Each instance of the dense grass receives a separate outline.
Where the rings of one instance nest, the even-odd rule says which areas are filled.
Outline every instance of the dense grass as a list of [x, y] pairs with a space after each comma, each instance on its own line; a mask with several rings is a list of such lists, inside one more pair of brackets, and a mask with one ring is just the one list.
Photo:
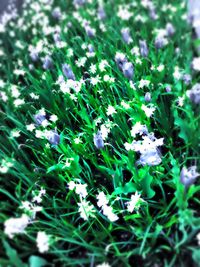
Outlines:
[[[164, 266], [168, 267], [198, 266], [200, 257], [197, 235], [200, 229], [199, 205], [200, 185], [198, 180], [188, 187], [180, 181], [182, 167], [199, 166], [199, 105], [192, 102], [185, 92], [199, 81], [199, 74], [190, 68], [193, 57], [197, 57], [192, 35], [192, 31], [186, 20], [186, 6], [183, 1], [153, 1], [157, 16], [155, 20], [150, 17], [148, 10], [141, 1], [109, 0], [104, 3], [106, 17], [103, 21], [97, 17], [98, 2], [92, 1], [76, 9], [72, 1], [56, 0], [51, 4], [45, 4], [45, 1], [25, 1], [23, 12], [16, 18], [12, 19], [0, 33], [0, 63], [1, 83], [0, 114], [1, 124], [0, 131], [1, 185], [0, 189], [1, 203], [0, 220], [2, 224], [0, 235], [2, 242], [0, 250], [0, 266], [96, 266], [105, 262], [114, 267], [127, 266]], [[163, 144], [157, 150], [161, 160], [160, 164], [139, 164], [140, 154], [132, 149], [127, 150], [127, 144], [143, 139], [140, 134], [133, 135], [132, 128], [139, 122], [147, 127], [149, 133], [153, 132], [157, 141], [163, 138]], [[18, 218], [27, 213], [31, 220], [24, 233], [18, 234], [11, 238], [5, 233], [4, 223], [11, 218]], [[126, 78], [115, 61], [116, 53], [123, 53], [134, 66], [134, 75], [130, 79]], [[169, 21], [174, 27], [175, 33], [165, 38], [168, 42], [161, 50], [155, 47], [156, 30], [165, 29]], [[113, 223], [97, 203], [97, 195], [104, 191], [116, 217]], [[59, 76], [63, 75], [65, 81], [70, 82], [63, 73], [62, 65], [66, 63], [70, 65], [77, 83], [70, 86], [59, 82]], [[36, 238], [39, 231], [45, 232], [49, 237], [49, 249], [44, 253], [39, 252], [36, 243]], [[85, 198], [93, 208], [93, 212], [86, 213], [86, 219], [81, 218], [78, 203], [83, 203]], [[139, 40], [146, 40], [149, 52], [147, 57], [143, 57], [132, 47], [139, 47]], [[104, 140], [104, 147], [99, 149], [95, 145], [94, 136], [100, 128], [103, 134], [108, 133]], [[73, 181], [77, 184], [87, 184], [87, 197], [69, 188]], [[129, 20], [123, 20], [118, 15], [119, 5], [125, 4], [132, 15]], [[25, 201], [31, 202], [43, 208], [35, 214], [21, 207]], [[133, 195], [141, 194], [132, 213], [127, 210], [127, 204]], [[47, 131], [56, 130], [61, 139], [55, 145], [49, 140]], [[129, 26], [132, 41], [128, 44], [123, 41], [121, 30]], [[42, 126], [34, 116], [43, 109], [47, 120]], [[46, 190], [41, 203], [33, 202], [33, 197], [38, 195], [41, 188]], [[87, 23], [96, 30], [95, 36], [90, 38], [84, 28]], [[44, 69], [43, 62], [47, 54], [53, 59], [51, 68]], [[144, 113], [143, 105], [156, 108], [150, 118]], [[62, 17], [58, 20], [51, 14], [55, 7], [60, 7]], [[37, 45], [39, 51], [35, 62], [31, 58], [31, 54]], [[192, 75], [192, 81], [188, 83], [185, 79], [186, 74]], [[145, 95], [148, 91], [152, 95], [149, 103]], [[108, 110], [109, 106], [114, 107], [114, 111], [110, 116]], [[142, 87], [142, 80], [150, 81], [147, 86]], [[88, 44], [93, 47], [94, 52], [88, 51]], [[60, 40], [55, 36], [55, 31], [59, 32]]]

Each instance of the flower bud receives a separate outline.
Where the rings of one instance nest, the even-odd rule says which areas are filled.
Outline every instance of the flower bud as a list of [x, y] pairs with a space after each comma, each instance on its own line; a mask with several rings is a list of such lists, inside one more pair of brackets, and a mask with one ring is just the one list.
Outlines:
[[148, 92], [144, 95], [146, 96], [144, 97], [146, 102], [150, 102], [151, 100], [151, 94], [152, 93]]
[[75, 76], [70, 66], [70, 65], [67, 64], [63, 64], [62, 67], [63, 74], [67, 77], [66, 78], [73, 80], [75, 80]]
[[127, 44], [130, 44], [132, 41], [132, 39], [130, 35], [130, 29], [129, 28], [125, 28], [121, 30], [122, 37], [123, 41]]
[[196, 104], [200, 104], [200, 83], [198, 83], [194, 85], [190, 91], [189, 89], [186, 93], [189, 98], [190, 98], [192, 102]]
[[96, 135], [95, 133], [93, 140], [95, 145], [97, 149], [101, 149], [104, 148], [104, 141], [103, 140], [101, 131], [98, 131]]
[[35, 115], [34, 114], [34, 119], [38, 127], [39, 126], [40, 126], [45, 119], [46, 121], [46, 119], [45, 115], [44, 115], [40, 113], [39, 113]]
[[103, 6], [99, 6], [97, 14], [98, 15], [98, 19], [100, 20], [104, 20], [106, 18], [106, 14], [104, 9]]
[[161, 36], [158, 36], [155, 40], [155, 45], [156, 49], [160, 49], [164, 47], [167, 43], [167, 39]]
[[125, 77], [129, 79], [130, 81], [133, 77], [134, 73], [134, 68], [132, 63], [128, 62], [124, 63], [122, 67], [122, 71]]
[[61, 7], [57, 7], [53, 9], [52, 14], [53, 18], [57, 20], [60, 20], [62, 16], [62, 14], [60, 8]]
[[53, 62], [51, 58], [52, 57], [49, 57], [48, 55], [44, 57], [46, 58], [43, 59], [43, 68], [46, 70], [51, 69], [53, 66]]
[[147, 57], [148, 55], [148, 49], [147, 44], [145, 40], [141, 40], [139, 41], [140, 49], [140, 53], [142, 57]]
[[191, 83], [191, 75], [189, 74], [184, 74], [182, 78], [185, 84], [188, 85]]
[[167, 23], [166, 27], [166, 31], [168, 36], [173, 36], [175, 32], [174, 26], [170, 23]]

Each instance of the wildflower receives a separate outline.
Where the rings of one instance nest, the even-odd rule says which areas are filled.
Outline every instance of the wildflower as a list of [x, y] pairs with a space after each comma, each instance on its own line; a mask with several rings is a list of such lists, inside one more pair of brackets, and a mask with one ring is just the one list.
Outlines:
[[51, 69], [53, 66], [53, 62], [50, 56], [46, 55], [48, 56], [45, 56], [44, 60], [43, 58], [43, 68], [46, 70]]
[[178, 101], [177, 101], [179, 106], [182, 107], [184, 104], [185, 96], [181, 96], [183, 97], [178, 97]]
[[59, 119], [58, 118], [56, 115], [51, 115], [49, 119], [50, 121], [55, 122]]
[[128, 62], [124, 54], [122, 53], [117, 52], [115, 56], [115, 61], [117, 64], [120, 70], [122, 70], [123, 64]]
[[164, 47], [166, 45], [167, 45], [168, 42], [166, 38], [162, 36], [157, 36], [155, 40], [155, 45], [156, 49], [160, 49]]
[[106, 18], [106, 14], [104, 9], [102, 5], [98, 7], [97, 15], [99, 20], [104, 20]]
[[80, 184], [76, 184], [75, 189], [76, 194], [77, 194], [82, 197], [85, 198], [86, 198], [86, 197], [88, 194], [86, 187], [87, 187], [87, 184], [82, 184], [78, 183]]
[[78, 144], [82, 143], [82, 139], [81, 141], [80, 137], [78, 137], [74, 139], [74, 143], [77, 144]]
[[47, 252], [49, 249], [49, 237], [45, 232], [39, 231], [37, 234], [37, 236], [36, 241], [39, 252], [42, 253]]
[[78, 210], [80, 213], [80, 217], [84, 219], [84, 220], [88, 220], [90, 216], [93, 217], [95, 217], [94, 213], [96, 212], [94, 208], [94, 205], [92, 204], [90, 204], [90, 202], [85, 200], [84, 198], [79, 204], [78, 202], [79, 210]]
[[24, 99], [16, 99], [16, 101], [15, 99], [13, 103], [15, 107], [21, 106], [21, 105], [25, 103]]
[[39, 58], [38, 51], [35, 49], [34, 49], [30, 52], [30, 56], [33, 62], [35, 62], [39, 60]]
[[96, 30], [88, 25], [86, 25], [85, 27], [86, 35], [87, 33], [88, 37], [93, 38], [95, 36], [96, 32]]
[[52, 17], [55, 19], [60, 20], [62, 15], [60, 8], [61, 7], [57, 7], [53, 9], [52, 13]]
[[45, 113], [41, 111], [38, 112], [40, 113], [38, 113], [33, 116], [37, 126], [38, 126], [42, 125], [43, 121], [45, 121], [46, 120]]
[[198, 244], [200, 247], [200, 233], [198, 233], [196, 237], [197, 239]]
[[107, 205], [103, 205], [102, 207], [103, 213], [111, 222], [113, 222], [119, 219], [119, 218], [113, 211], [112, 207], [111, 207]]
[[144, 97], [146, 102], [150, 102], [151, 100], [151, 94], [152, 93], [148, 92], [144, 95], [146, 96]]
[[141, 197], [140, 193], [139, 195], [137, 191], [135, 194], [131, 196], [131, 200], [128, 202], [127, 203], [127, 208], [129, 212], [133, 212], [136, 207], [138, 208], [139, 201], [141, 200], [140, 195]]
[[104, 206], [108, 204], [108, 201], [105, 194], [103, 193], [105, 192], [101, 192], [96, 196], [98, 200], [97, 205], [100, 207]]
[[114, 107], [110, 105], [109, 105], [107, 109], [106, 115], [107, 113], [108, 117], [109, 115], [113, 115], [113, 114], [117, 113]]
[[185, 185], [186, 188], [192, 185], [200, 175], [200, 173], [198, 173], [196, 169], [198, 168], [196, 166], [192, 166], [188, 168], [184, 167], [182, 168], [180, 176], [180, 180], [183, 185]]
[[[21, 206], [19, 208], [23, 210], [24, 212], [28, 213], [31, 218], [34, 219], [35, 219], [36, 215], [36, 213], [42, 210], [42, 207], [40, 206], [38, 206], [28, 201], [23, 201]], [[35, 202], [35, 199], [34, 200]]]
[[147, 57], [149, 52], [148, 49], [147, 44], [145, 40], [141, 40], [139, 41], [140, 49], [140, 53], [142, 57]]
[[17, 234], [25, 233], [25, 228], [27, 227], [31, 220], [30, 219], [27, 215], [23, 214], [20, 218], [11, 218], [5, 221], [4, 224], [4, 233], [9, 236], [8, 237], [12, 239], [16, 233]]
[[171, 23], [167, 23], [166, 28], [166, 32], [168, 36], [170, 36], [174, 35], [175, 31], [174, 27]]
[[186, 85], [189, 85], [191, 83], [191, 79], [192, 79], [190, 74], [184, 74], [182, 77], [182, 79]]
[[132, 127], [131, 132], [131, 136], [135, 138], [136, 134], [141, 134], [139, 135], [145, 134], [149, 133], [148, 132], [147, 126], [145, 125], [143, 125], [139, 122], [138, 122]]
[[133, 64], [129, 62], [125, 62], [122, 67], [122, 71], [124, 75], [124, 76], [130, 80], [133, 78], [134, 73], [134, 69]]
[[144, 103], [141, 108], [145, 113], [147, 117], [151, 117], [153, 114], [156, 108], [152, 106], [148, 106], [150, 107], [144, 105]]
[[50, 131], [46, 131], [45, 135], [49, 142], [53, 145], [58, 145], [60, 142], [60, 136], [57, 132], [56, 130], [48, 130]]
[[111, 267], [109, 264], [104, 262], [105, 263], [99, 264], [95, 267]]
[[95, 133], [93, 140], [95, 145], [97, 149], [102, 149], [104, 146], [104, 142], [102, 136], [102, 132], [100, 131], [98, 131], [96, 135]]
[[192, 88], [192, 89], [187, 91], [186, 94], [190, 99], [193, 103], [198, 104], [200, 104], [200, 83], [195, 84]]
[[200, 57], [197, 57], [193, 59], [192, 64], [192, 68], [197, 71], [200, 71]]
[[176, 66], [174, 70], [173, 76], [175, 79], [180, 80], [182, 78], [182, 74], [181, 73], [179, 67]]
[[29, 131], [33, 131], [35, 129], [35, 125], [33, 124], [28, 124], [30, 125], [26, 125], [27, 130]]
[[129, 44], [133, 41], [130, 35], [130, 29], [128, 28], [123, 28], [121, 31], [123, 41], [127, 44]]
[[62, 67], [63, 74], [67, 77], [66, 78], [70, 79], [75, 81], [75, 76], [70, 66], [71, 65], [65, 64], [63, 64]]
[[99, 75], [95, 76], [97, 77], [91, 77], [90, 82], [92, 85], [96, 85], [97, 84], [101, 81]]
[[165, 88], [166, 92], [171, 92], [171, 86], [169, 85], [168, 84]]
[[139, 88], [148, 87], [150, 85], [150, 81], [149, 80], [145, 80], [143, 79], [141, 80], [140, 81], [138, 86]]

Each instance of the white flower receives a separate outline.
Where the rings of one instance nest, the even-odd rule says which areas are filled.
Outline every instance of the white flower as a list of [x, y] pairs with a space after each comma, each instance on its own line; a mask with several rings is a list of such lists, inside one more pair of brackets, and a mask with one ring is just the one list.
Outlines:
[[101, 60], [100, 64], [99, 62], [99, 67], [100, 71], [103, 71], [101, 72], [105, 71], [106, 66], [109, 66], [108, 62], [105, 60]]
[[4, 232], [9, 238], [13, 238], [15, 234], [25, 233], [25, 229], [30, 222], [30, 218], [26, 215], [24, 214], [19, 218], [11, 218], [5, 221], [4, 224], [4, 228], [5, 226]]
[[13, 103], [15, 107], [17, 107], [25, 103], [24, 100], [25, 99], [16, 99], [16, 101], [15, 99]]
[[198, 244], [200, 247], [200, 233], [198, 233], [196, 237], [197, 237]]
[[68, 184], [69, 191], [70, 190], [75, 190], [73, 189], [77, 186], [76, 185], [74, 181], [70, 181]]
[[107, 109], [106, 115], [107, 113], [108, 117], [110, 115], [114, 115], [112, 114], [117, 113], [114, 107], [110, 105], [109, 105]]
[[82, 197], [85, 198], [88, 194], [87, 189], [86, 191], [87, 184], [76, 184], [76, 193]]
[[46, 232], [39, 231], [37, 234], [37, 236], [36, 241], [39, 252], [42, 253], [47, 252], [49, 249], [49, 242], [50, 236], [45, 233]]
[[106, 125], [102, 124], [104, 125], [101, 125], [100, 130], [102, 135], [102, 139], [105, 140], [108, 136], [109, 132], [110, 134], [110, 130], [107, 126], [106, 128]]
[[200, 57], [197, 57], [193, 59], [192, 64], [193, 69], [197, 71], [200, 71]]
[[124, 145], [126, 150], [129, 151], [129, 150], [133, 150], [133, 148], [132, 144], [126, 142]]
[[136, 135], [138, 134], [142, 135], [143, 133], [147, 133], [148, 131], [146, 125], [143, 125], [139, 122], [138, 122], [132, 127], [131, 132], [131, 136], [135, 138]]
[[93, 74], [95, 74], [97, 69], [95, 64], [91, 64], [91, 67], [90, 65], [89, 71]]
[[147, 117], [151, 117], [153, 114], [156, 108], [152, 106], [149, 107], [143, 104], [141, 108], [145, 113]]
[[35, 125], [33, 124], [28, 124], [30, 125], [26, 125], [27, 130], [32, 132], [35, 128]]
[[140, 79], [139, 86], [137, 87], [141, 88], [146, 87], [144, 86], [148, 87], [150, 83], [150, 82], [151, 81], [147, 80], [142, 79], [141, 81]]
[[184, 96], [182, 97], [178, 97], [178, 104], [181, 108], [184, 104], [185, 97]]
[[89, 203], [89, 202], [84, 199], [79, 203], [78, 203], [80, 215], [84, 220], [88, 220], [89, 218], [89, 216], [94, 217], [95, 217], [94, 213], [96, 212], [94, 208], [94, 205]]
[[95, 267], [111, 267], [109, 264], [104, 262], [105, 263], [99, 264]]
[[127, 7], [125, 6], [121, 6], [123, 5], [119, 6], [119, 9], [117, 15], [119, 17], [123, 20], [129, 20], [132, 16], [133, 14], [130, 12], [129, 11]]
[[15, 129], [11, 132], [11, 137], [16, 137], [16, 138], [20, 136], [20, 131], [19, 131]]
[[57, 116], [53, 114], [53, 115], [50, 116], [49, 120], [53, 122], [55, 122], [59, 119], [58, 118]]
[[111, 206], [105, 205], [103, 206], [102, 207], [103, 213], [106, 217], [107, 216], [108, 219], [112, 222], [113, 222], [119, 219], [119, 218], [115, 213], [114, 215], [113, 208]]
[[164, 70], [164, 65], [159, 65], [157, 68], [158, 71], [161, 72]]
[[38, 206], [28, 201], [22, 201], [22, 205], [19, 208], [28, 213], [29, 215], [30, 213], [31, 218], [35, 219], [36, 215], [36, 213], [42, 210], [42, 207], [40, 206]]
[[100, 192], [97, 196], [98, 201], [97, 204], [100, 208], [101, 207], [108, 204], [108, 201], [105, 194], [103, 193], [105, 192]]
[[78, 137], [74, 139], [74, 143], [77, 144], [78, 144], [82, 143], [82, 139], [81, 141], [80, 137]]
[[182, 76], [181, 71], [180, 73], [179, 67], [176, 66], [174, 71], [173, 76], [175, 79], [180, 80]]
[[121, 102], [122, 107], [124, 107], [126, 109], [130, 109], [131, 108], [130, 105], [123, 100]]
[[49, 121], [46, 119], [44, 119], [41, 123], [41, 124], [44, 128], [48, 126], [49, 125]]
[[94, 85], [98, 84], [101, 80], [98, 74], [96, 77], [91, 77], [90, 82], [93, 86]]
[[137, 191], [135, 194], [131, 196], [131, 200], [128, 202], [127, 203], [127, 208], [129, 212], [133, 212], [138, 203], [140, 199], [140, 193], [139, 195]]

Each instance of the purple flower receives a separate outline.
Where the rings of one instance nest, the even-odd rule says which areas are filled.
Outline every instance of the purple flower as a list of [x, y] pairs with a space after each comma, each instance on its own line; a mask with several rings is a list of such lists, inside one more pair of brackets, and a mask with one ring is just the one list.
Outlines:
[[158, 154], [160, 154], [158, 150], [159, 149], [150, 149], [144, 153], [142, 153], [138, 162], [139, 163], [143, 165], [144, 167], [144, 165], [155, 166], [160, 164], [162, 160], [161, 159], [160, 155]]
[[99, 6], [97, 14], [99, 19], [100, 20], [104, 20], [106, 18], [106, 14], [104, 9], [103, 6]]
[[61, 7], [57, 7], [53, 9], [52, 14], [53, 18], [59, 20], [60, 20], [62, 15], [60, 8]]
[[70, 66], [70, 65], [67, 64], [63, 64], [62, 67], [63, 74], [67, 77], [66, 78], [73, 80], [75, 80], [75, 76]]
[[58, 145], [60, 142], [60, 136], [57, 132], [56, 130], [50, 130], [46, 132], [46, 137], [48, 140], [52, 145]]
[[191, 82], [191, 75], [189, 74], [184, 74], [182, 78], [182, 79], [186, 85], [189, 85]]
[[171, 92], [171, 86], [169, 85], [168, 84], [165, 88], [166, 92]]
[[40, 113], [39, 113], [35, 115], [34, 114], [34, 119], [35, 121], [37, 126], [41, 125], [44, 120], [46, 120], [46, 119], [45, 115], [44, 115]]
[[155, 45], [156, 49], [160, 49], [164, 47], [167, 43], [167, 39], [162, 36], [158, 36], [155, 40]]
[[124, 75], [124, 76], [130, 80], [133, 78], [134, 73], [134, 69], [133, 64], [129, 62], [125, 62], [122, 67], [122, 71]]
[[30, 54], [30, 56], [33, 62], [35, 62], [39, 60], [38, 52], [36, 50], [32, 50]]
[[97, 149], [101, 149], [104, 148], [104, 141], [103, 140], [101, 131], [98, 131], [96, 135], [95, 133], [93, 140], [94, 141], [94, 145], [95, 145]]
[[86, 0], [74, 0], [73, 3], [75, 6], [81, 6], [85, 4], [86, 2]]
[[151, 94], [152, 93], [148, 92], [144, 95], [146, 96], [144, 97], [146, 102], [150, 102], [151, 100]]
[[166, 27], [166, 31], [168, 36], [173, 36], [175, 32], [174, 26], [170, 23], [167, 23]]
[[45, 56], [44, 60], [43, 58], [43, 68], [46, 70], [51, 69], [53, 66], [53, 62], [50, 56], [46, 55], [48, 56]]
[[55, 43], [59, 43], [61, 40], [60, 34], [57, 32], [55, 34], [54, 32], [53, 38]]
[[117, 53], [115, 57], [115, 61], [118, 66], [120, 70], [122, 70], [123, 64], [128, 62], [125, 56], [126, 55], [120, 54], [122, 53]]
[[189, 89], [186, 93], [189, 98], [190, 98], [192, 102], [196, 104], [200, 104], [200, 83], [198, 83], [194, 85], [190, 91]]
[[130, 29], [129, 28], [125, 28], [121, 30], [122, 37], [123, 41], [127, 44], [130, 44], [132, 41], [132, 39], [130, 35]]
[[139, 41], [140, 49], [140, 53], [142, 57], [147, 57], [148, 55], [148, 51], [149, 53], [148, 49], [147, 44], [145, 40], [141, 40]]
[[180, 176], [180, 180], [183, 185], [185, 185], [185, 187], [188, 187], [192, 185], [200, 174], [196, 171], [197, 167], [196, 166], [192, 166], [188, 168], [184, 167], [182, 168]]
[[86, 25], [85, 28], [86, 34], [89, 36], [87, 37], [93, 38], [95, 35], [95, 30], [88, 25]]

